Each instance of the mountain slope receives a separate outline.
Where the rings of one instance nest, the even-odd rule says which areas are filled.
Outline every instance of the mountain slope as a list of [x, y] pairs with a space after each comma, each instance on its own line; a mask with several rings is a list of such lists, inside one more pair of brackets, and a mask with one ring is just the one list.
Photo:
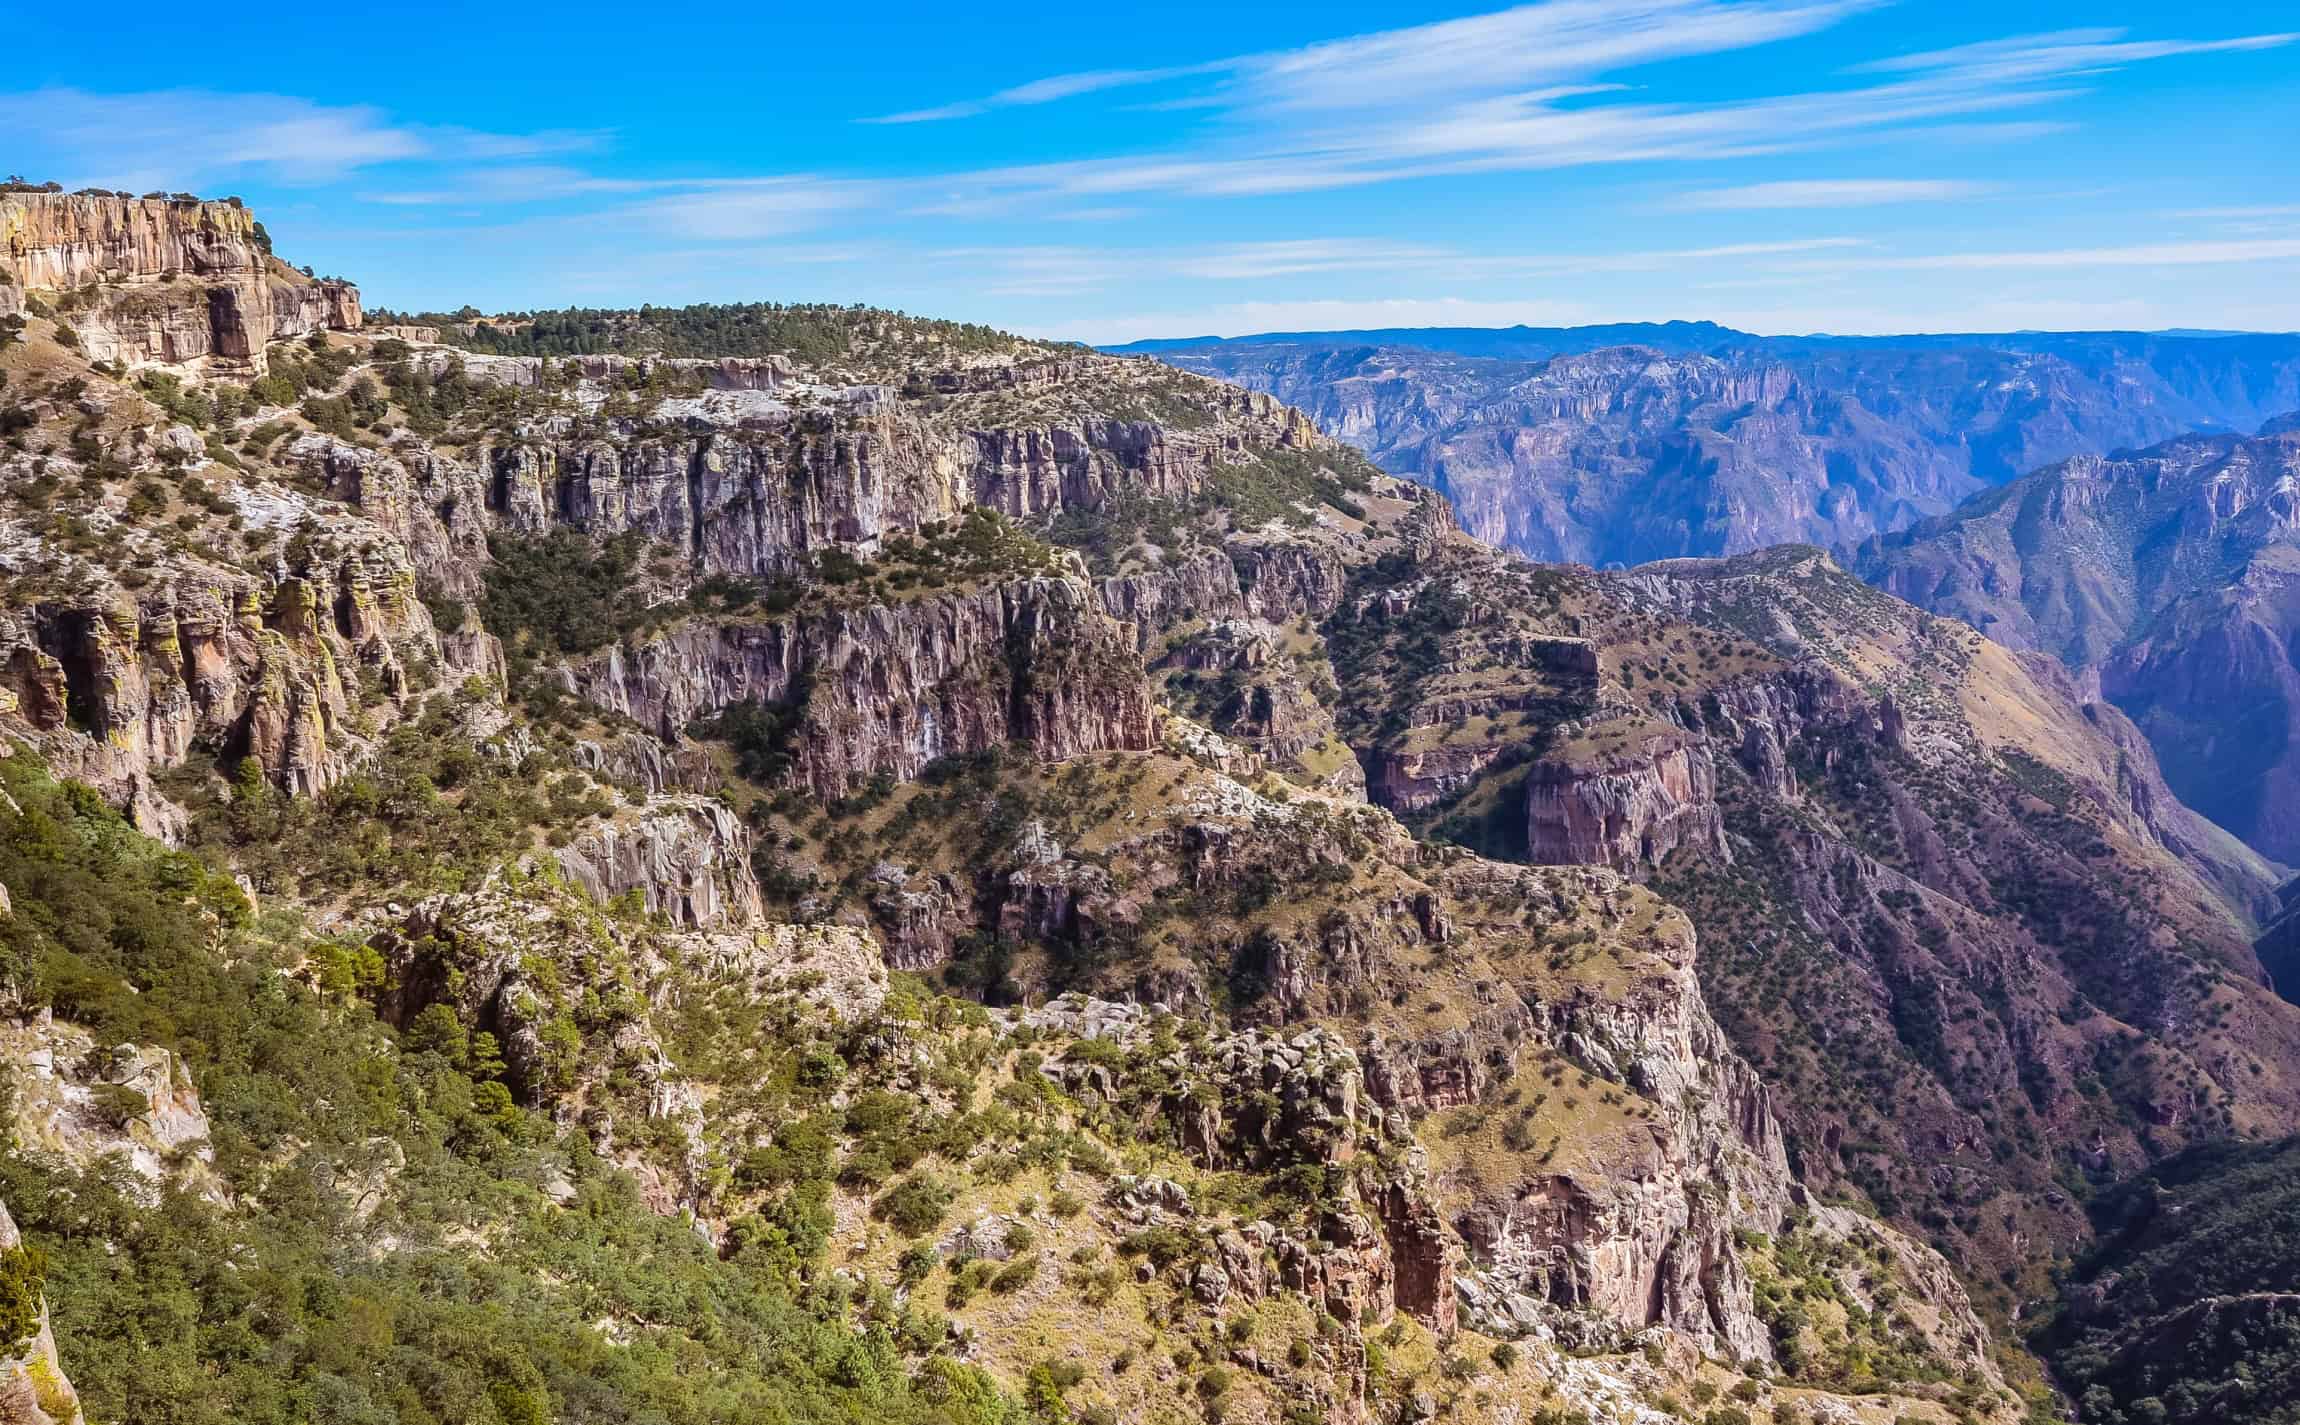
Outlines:
[[1729, 1032], [1779, 1090], [1793, 1156], [1815, 1187], [1858, 1191], [1924, 1227], [1971, 1268], [2034, 1290], [2041, 1245], [2073, 1246], [2087, 1231], [2065, 1184], [2125, 1171], [2198, 1136], [2273, 1131], [2294, 1112], [2295, 1012], [2263, 986], [2245, 915], [2274, 882], [2261, 860], [2176, 803], [2155, 773], [2144, 741], [2115, 710], [2087, 702], [2051, 659], [2015, 654], [1867, 588], [1811, 550], [1654, 566], [1615, 576], [1527, 568], [1466, 544], [1406, 566], [1375, 565], [1327, 631], [1349, 735], [1361, 744], [1373, 793], [1442, 833], [1510, 858], [1612, 864], [1648, 879], [1688, 912], [1704, 938], [1703, 986]]
[[2177, 1158], [2106, 1195], [2094, 1208], [2103, 1239], [2074, 1272], [2067, 1304], [2038, 1334], [2057, 1370], [2081, 1398], [2087, 1422], [2273, 1422], [2289, 1418], [2294, 1390], [2295, 1347], [2300, 1345], [2300, 1304], [2291, 1289], [2300, 1205], [2294, 1198], [2295, 1141], [2202, 1151]]
[[2279, 861], [2300, 858], [2294, 742], [2300, 683], [2291, 655], [2300, 601], [2300, 437], [2285, 422], [2257, 437], [2190, 435], [2142, 451], [2064, 461], [1969, 502], [1952, 514], [1864, 546], [1856, 562], [1864, 577], [1935, 612], [1958, 617], [2012, 646], [2048, 650], [2091, 679], [2148, 734], [2173, 788], [2184, 800]]

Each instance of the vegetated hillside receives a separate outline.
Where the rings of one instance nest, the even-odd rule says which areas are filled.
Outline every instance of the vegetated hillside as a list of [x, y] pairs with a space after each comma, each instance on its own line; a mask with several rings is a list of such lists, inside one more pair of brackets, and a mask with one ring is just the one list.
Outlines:
[[2300, 1249], [2300, 1140], [2265, 1145], [2217, 1146], [2182, 1155], [2118, 1188], [2094, 1205], [2102, 1240], [2072, 1274], [2064, 1306], [2037, 1336], [2061, 1378], [2081, 1399], [2085, 1420], [2124, 1425], [2128, 1422], [2278, 1422], [2291, 1420], [2300, 1391], [2300, 1297], [2293, 1292]]
[[2057, 459], [2145, 444], [2197, 428], [2248, 429], [2300, 402], [2300, 337], [2089, 333], [1855, 338], [1757, 337], [1699, 322], [1585, 328], [1313, 333], [1155, 346], [1159, 359], [1277, 394], [1390, 470], [1446, 492], [1472, 534], [1539, 559], [1627, 565], [1664, 557], [1733, 554], [1784, 541], [1844, 548], [1949, 509], [1960, 499]]
[[[2018, 1412], [1960, 1284], [1929, 1249], [1799, 1187], [1770, 1098], [1703, 1004], [1692, 924], [1612, 866], [1516, 866], [1422, 840], [1360, 795], [1348, 726], [1426, 727], [1440, 682], [1409, 570], [1481, 555], [1434, 496], [1379, 474], [1278, 402], [1153, 364], [1071, 351], [947, 351], [935, 329], [877, 315], [872, 372], [843, 357], [502, 356], [354, 328], [347, 288], [316, 327], [255, 346], [198, 318], [246, 287], [239, 220], [194, 204], [102, 213], [59, 197], [11, 251], [0, 436], [0, 724], [18, 746], [0, 765], [9, 1136], [0, 1189], [43, 1257], [0, 1259], [1, 1327], [46, 1291], [59, 1358], [100, 1420], [655, 1420], [1563, 1420], [1697, 1412], [1708, 1420], [2005, 1419]], [[1584, 696], [1586, 645], [1509, 632], [1546, 698]], [[50, 1358], [11, 1340], [10, 1376], [36, 1389]]]
[[2300, 613], [2300, 508], [2293, 485], [2300, 472], [2300, 430], [2288, 419], [2268, 424], [2259, 436], [2188, 435], [2142, 450], [2064, 461], [1972, 499], [1948, 515], [1862, 546], [1855, 565], [1867, 579], [1932, 611], [1962, 619], [2010, 646], [2048, 650], [2088, 677], [2148, 735], [2172, 787], [2184, 800], [2280, 862], [2300, 861], [2300, 676], [2291, 656]]
[[746, 303], [693, 305], [679, 308], [581, 309], [490, 315], [468, 309], [454, 313], [397, 314], [384, 309], [372, 314], [371, 325], [416, 332], [461, 349], [497, 355], [556, 356], [609, 354], [723, 358], [787, 357], [818, 368], [849, 364], [951, 361], [982, 354], [1006, 358], [1061, 350], [1061, 344], [1029, 341], [982, 325], [920, 318], [857, 305]]

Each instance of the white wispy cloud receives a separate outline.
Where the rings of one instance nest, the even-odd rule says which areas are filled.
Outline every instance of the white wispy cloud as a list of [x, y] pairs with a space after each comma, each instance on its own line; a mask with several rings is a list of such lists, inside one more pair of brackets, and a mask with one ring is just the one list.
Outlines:
[[[1858, 68], [1880, 78], [1851, 86], [1712, 103], [1660, 103], [1607, 79], [1617, 71], [1662, 58], [1721, 52], [1804, 34], [1833, 23], [1861, 4], [1707, 0], [1555, 0], [1545, 4], [1189, 67], [1219, 74], [1211, 101], [1226, 120], [1205, 143], [1161, 153], [1021, 166], [944, 175], [945, 205], [1048, 194], [1092, 198], [1162, 194], [1220, 197], [1296, 194], [1450, 175], [1788, 154], [1892, 137], [2000, 143], [2064, 128], [2050, 120], [1997, 117], [2076, 96], [2103, 70], [2176, 56], [2283, 46], [2295, 36], [2279, 33], [2204, 40], [2129, 40], [2107, 30], [2021, 37], [1889, 59]], [[1140, 69], [1058, 77], [991, 96], [1000, 104], [1038, 102], [1126, 83], [1150, 84], [1174, 71]], [[1857, 202], [1949, 197], [1939, 190], [1841, 190]], [[1839, 199], [1807, 195], [1801, 205], [1821, 206]]]
[[1945, 201], [1981, 196], [1996, 191], [1995, 185], [1965, 180], [1886, 179], [1810, 179], [1767, 182], [1687, 192], [1670, 201], [1668, 206], [1683, 210], [1712, 211], [1834, 208]]
[[2189, 208], [2170, 211], [2166, 216], [2183, 219], [2226, 220], [2243, 220], [2300, 217], [2300, 203], [2288, 203]]
[[2089, 28], [2017, 36], [1871, 61], [1853, 67], [1853, 72], [1953, 71], [2007, 78], [2095, 72], [2137, 62], [2187, 55], [2282, 47], [2300, 39], [2300, 31], [2267, 33], [2210, 40], [2133, 40], [2121, 29]]
[[782, 235], [818, 226], [831, 217], [864, 208], [881, 199], [888, 189], [881, 182], [796, 175], [752, 180], [728, 180], [634, 204], [622, 210], [621, 216], [681, 237], [709, 241], [735, 241]]
[[[1730, 101], [1668, 102], [1615, 82], [1616, 74], [1656, 60], [1721, 53], [1810, 34], [1868, 7], [1871, 0], [1551, 0], [1487, 14], [1184, 65], [1086, 71], [1031, 80], [945, 110], [1037, 105], [1105, 90], [1210, 83], [1218, 115], [1200, 139], [1164, 151], [874, 178], [834, 174], [668, 179], [597, 174], [547, 159], [598, 143], [595, 134], [492, 134], [399, 123], [376, 109], [270, 96], [190, 93], [102, 96], [67, 89], [0, 97], [0, 130], [26, 134], [29, 147], [66, 156], [78, 181], [195, 186], [255, 170], [307, 182], [373, 167], [420, 176], [367, 196], [401, 206], [596, 200], [669, 225], [677, 235], [732, 241], [782, 234], [867, 211], [879, 219], [988, 219], [1129, 211], [1153, 198], [1268, 197], [1469, 175], [1662, 162], [1720, 162], [1916, 136], [2001, 141], [2051, 121], [2005, 115], [2075, 95], [2105, 69], [2177, 56], [2286, 45], [2283, 33], [2201, 39], [2132, 39], [2109, 29], [2030, 35], [1886, 59], [1859, 68], [1869, 81]], [[1950, 200], [1980, 191], [1959, 179], [1809, 179], [1700, 190], [1679, 204], [1688, 209], [1789, 209]], [[885, 116], [917, 123], [936, 110]]]
[[130, 188], [151, 184], [189, 186], [254, 173], [290, 183], [322, 183], [360, 169], [414, 160], [475, 161], [522, 158], [579, 151], [597, 145], [595, 134], [561, 131], [521, 135], [400, 123], [370, 105], [326, 105], [290, 96], [185, 90], [103, 95], [69, 87], [0, 95], [0, 129], [15, 147], [39, 151], [70, 170], [60, 181]]
[[1018, 245], [937, 249], [901, 259], [907, 267], [928, 266], [988, 293], [1003, 296], [1073, 296], [1102, 291], [1126, 291], [1154, 278], [1207, 282], [1264, 282], [1288, 277], [1368, 274], [1441, 283], [1480, 281], [1566, 279], [1601, 274], [1648, 272], [1742, 261], [1783, 259], [1866, 248], [1865, 239], [1819, 237], [1680, 248], [1569, 253], [1469, 254], [1438, 246], [1356, 238], [1329, 237], [1170, 249], [1095, 248], [1067, 245]]
[[1230, 66], [1224, 61], [1151, 69], [1086, 71], [1051, 77], [1015, 86], [981, 98], [867, 118], [861, 122], [880, 124], [907, 124], [968, 118], [996, 109], [1042, 104], [1090, 93], [1221, 72]]
[[1202, 336], [1231, 336], [1274, 331], [1318, 331], [1437, 326], [1575, 325], [1605, 319], [1595, 309], [1576, 303], [1545, 300], [1504, 300], [1441, 296], [1362, 300], [1330, 299], [1244, 302], [1186, 311], [1145, 313], [1061, 322], [1025, 329], [1026, 335], [1107, 343]]
[[1808, 264], [1817, 269], [1909, 270], [2060, 269], [2118, 267], [2177, 267], [2300, 260], [2300, 238], [2159, 242], [2087, 247], [1904, 255], [1881, 255], [1847, 259], [1814, 259]]
[[[1880, 0], [1551, 0], [1481, 15], [1172, 67], [1087, 71], [1044, 78], [973, 99], [876, 117], [868, 122], [907, 123], [967, 118], [997, 109], [1048, 103], [1093, 92], [1218, 75], [1232, 104], [1281, 110], [1355, 109], [1374, 101], [1391, 108], [1478, 92], [1502, 92], [1660, 60], [1737, 49], [1813, 32]], [[1210, 101], [1195, 96], [1181, 101], [1196, 106]]]

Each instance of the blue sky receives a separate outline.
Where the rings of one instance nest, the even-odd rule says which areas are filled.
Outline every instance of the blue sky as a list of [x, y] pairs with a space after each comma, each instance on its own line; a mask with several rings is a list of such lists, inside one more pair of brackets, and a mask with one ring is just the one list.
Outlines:
[[359, 280], [371, 305], [505, 308], [755, 299], [863, 301], [1088, 340], [1318, 327], [1706, 318], [1767, 332], [2178, 326], [2300, 330], [2300, 12], [2287, 4], [1981, 4], [1952, 0], [1559, 0], [1507, 9], [1356, 3], [1241, 5], [1177, 1], [1148, 7], [730, 6], [457, 5], [114, 8], [96, 40], [81, 13], [39, 6], [11, 21], [11, 90], [0, 93], [0, 166], [40, 180], [245, 195], [289, 258]]

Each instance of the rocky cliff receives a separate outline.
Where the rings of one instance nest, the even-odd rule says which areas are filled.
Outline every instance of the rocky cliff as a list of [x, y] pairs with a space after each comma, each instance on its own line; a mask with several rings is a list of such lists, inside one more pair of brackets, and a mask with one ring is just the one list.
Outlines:
[[[1195, 496], [1217, 469], [1264, 448], [1295, 448], [1316, 438], [1301, 415], [1273, 400], [1205, 382], [1192, 384], [1192, 423], [1172, 426], [1100, 413], [1137, 404], [1179, 377], [1147, 363], [1081, 356], [1039, 363], [1025, 381], [907, 399], [883, 384], [841, 385], [795, 369], [714, 362], [605, 358], [551, 364], [547, 383], [538, 360], [475, 357], [429, 347], [410, 357], [420, 368], [529, 394], [510, 422], [470, 430], [468, 455], [443, 456], [434, 444], [405, 437], [381, 451], [312, 437], [293, 449], [293, 461], [416, 547], [441, 581], [469, 580], [479, 534], [490, 529], [527, 536], [566, 526], [603, 538], [632, 533], [686, 557], [696, 576], [790, 574], [818, 550], [874, 552], [884, 540], [954, 520], [979, 507], [1030, 522], [1097, 507], [1120, 495]], [[614, 398], [633, 383], [650, 392], [636, 404]]]
[[1696, 739], [1665, 734], [1588, 763], [1543, 762], [1527, 775], [1525, 804], [1528, 858], [1541, 863], [1625, 866], [1656, 865], [1682, 846], [1727, 856], [1715, 793], [1715, 771], [1708, 748]]
[[[1301, 559], [1328, 561], [1343, 589], [1316, 627], [1336, 679], [1334, 716], [1368, 769], [1371, 798], [1451, 838], [1510, 858], [1611, 866], [1662, 885], [1703, 930], [1702, 985], [1734, 1039], [1778, 1088], [1791, 1153], [1808, 1182], [1857, 1185], [1890, 1211], [1946, 1200], [1963, 1209], [1934, 1235], [1972, 1263], [2023, 1260], [2036, 1240], [2080, 1241], [2087, 1228], [2053, 1181], [2053, 1153], [2022, 1153], [2024, 1114], [2095, 1146], [2089, 1169], [2108, 1176], [2184, 1140], [2280, 1119], [2299, 1078], [2228, 1072], [2262, 1045], [2268, 1062], [2285, 1062], [2295, 1021], [2263, 985], [2245, 927], [2274, 870], [2174, 799], [2130, 723], [2046, 659], [2015, 654], [1871, 591], [1813, 550], [1654, 565], [1612, 576], [1521, 566], [1443, 532], [1388, 554], [1347, 552], [1311, 530], [1292, 537]], [[2086, 1048], [2128, 1029], [2157, 1047], [2097, 1113], [2078, 1090]], [[1233, 608], [1227, 586], [1179, 572], [1125, 582], [1123, 606], [1177, 618], [1194, 594]], [[2199, 1039], [2174, 1030], [2167, 987], [2188, 982], [2236, 1016]], [[1824, 1067], [1851, 1058], [1880, 1065], [1875, 1088], [1849, 1091]], [[2078, 993], [2102, 1018], [2071, 1033], [2052, 1028]], [[2201, 1107], [2223, 1088], [2249, 1104], [2226, 1119]], [[1433, 1086], [1456, 1081], [1439, 1054]], [[1861, 1143], [1905, 1144], [1880, 1157]]]
[[387, 543], [323, 554], [317, 546], [300, 563], [250, 571], [187, 555], [141, 570], [133, 589], [104, 575], [0, 615], [0, 714], [55, 762], [133, 804], [144, 824], [165, 829], [176, 814], [153, 787], [152, 776], [199, 751], [252, 762], [282, 789], [308, 794], [335, 782], [404, 706], [458, 665], [484, 671], [488, 650], [440, 640], [417, 593], [404, 554]]
[[1133, 653], [1079, 580], [1042, 578], [1007, 583], [982, 591], [764, 623], [693, 622], [571, 670], [571, 688], [584, 701], [675, 740], [693, 722], [737, 702], [789, 708], [800, 725], [792, 776], [819, 796], [836, 800], [875, 778], [910, 779], [938, 759], [978, 753], [1023, 740], [1049, 759], [1153, 744], [1151, 709]]
[[[1624, 593], [1699, 621], [1757, 628], [1791, 667], [1676, 701], [1671, 719], [1710, 746], [1724, 851], [1659, 860], [1654, 880], [1729, 951], [1708, 964], [1710, 993], [1742, 1042], [1767, 1046], [1759, 1064], [1783, 1087], [1800, 1165], [1810, 1181], [1843, 1172], [1886, 1201], [1910, 1193], [2011, 1206], [2023, 1231], [2064, 1236], [2085, 1230], [2047, 1180], [2047, 1162], [2022, 1166], [2020, 1121], [2043, 1122], [2045, 1141], [2088, 1140], [2099, 1170], [2138, 1165], [2171, 1136], [2210, 1136], [2283, 1115], [2293, 1081], [2226, 1077], [2231, 1054], [2281, 1060], [2297, 1026], [2285, 1004], [2266, 992], [2243, 927], [2269, 871], [2151, 784], [2149, 764], [2114, 709], [2093, 709], [2051, 660], [2016, 655], [1868, 591], [1812, 551], [1803, 565], [1786, 552], [1725, 563], [1661, 565], [1614, 580]], [[1770, 999], [1786, 988], [1841, 1056], [1862, 1036], [1897, 1060], [1892, 1110], [1868, 1128], [1824, 1126], [1843, 1111], [1841, 1095], [1806, 1080]], [[2109, 1113], [2089, 1111], [2073, 1084], [2113, 1023], [2147, 1037], [2152, 1055], [2123, 1065]], [[2234, 1017], [2200, 1039], [2173, 1030], [2168, 986], [2194, 982]], [[1883, 1132], [1934, 1163], [1929, 1175], [1905, 1174], [1848, 1143]], [[2010, 1246], [1976, 1213], [1967, 1252], [2000, 1255]], [[2224, 1116], [2203, 1107], [2221, 1088], [2240, 1087], [2251, 1103]], [[2095, 1019], [2074, 1020], [2048, 1008], [2080, 993]]]
[[357, 289], [340, 281], [314, 281], [271, 256], [269, 241], [249, 210], [237, 203], [106, 195], [0, 193], [0, 258], [20, 292], [41, 295], [73, 321], [92, 359], [211, 366], [220, 371], [263, 372], [268, 343], [318, 332], [355, 329], [362, 320]]

